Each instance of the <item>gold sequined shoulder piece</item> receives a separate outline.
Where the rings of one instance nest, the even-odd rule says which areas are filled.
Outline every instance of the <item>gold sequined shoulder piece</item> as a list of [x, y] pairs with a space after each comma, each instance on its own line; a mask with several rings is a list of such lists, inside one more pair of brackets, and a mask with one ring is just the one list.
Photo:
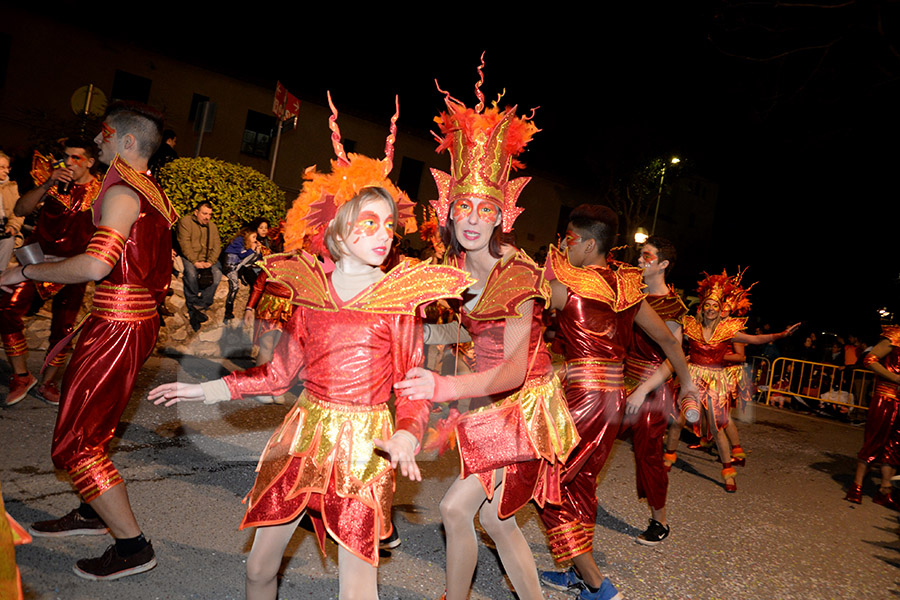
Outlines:
[[[133, 188], [143, 195], [148, 201], [166, 220], [171, 228], [178, 219], [178, 215], [171, 203], [149, 174], [140, 173], [135, 170], [118, 155], [112, 161], [102, 184], [100, 194], [104, 193], [109, 188], [121, 182]], [[93, 219], [98, 220], [96, 211]]]
[[665, 321], [671, 321], [681, 323], [688, 310], [678, 295], [671, 291], [666, 296], [648, 296], [647, 300], [652, 309]]
[[267, 275], [268, 279], [284, 286], [290, 291], [290, 303], [312, 309], [332, 312], [337, 311], [338, 307], [331, 296], [326, 276], [321, 264], [314, 256], [306, 252], [296, 253], [288, 253], [272, 254], [257, 263]]
[[478, 302], [468, 316], [474, 320], [484, 321], [519, 317], [518, 306], [528, 299], [539, 298], [546, 302], [550, 293], [549, 283], [544, 279], [543, 272], [524, 252], [518, 251], [497, 261], [492, 269]]
[[702, 326], [692, 315], [685, 315], [682, 320], [683, 334], [686, 337], [700, 343], [706, 343], [703, 337]]
[[882, 326], [882, 336], [890, 342], [892, 346], [900, 347], [900, 326]]
[[475, 282], [466, 272], [452, 266], [431, 264], [431, 260], [422, 262], [411, 260], [404, 260], [370, 288], [345, 307], [350, 310], [383, 314], [404, 314], [414, 316], [418, 306], [444, 298], [460, 298], [463, 291]]
[[566, 255], [553, 246], [550, 250], [550, 264], [556, 279], [581, 297], [604, 302], [616, 312], [620, 312], [637, 304], [646, 297], [641, 270], [633, 267], [621, 266], [611, 271], [616, 287], [612, 286], [597, 268], [585, 268], [572, 266]]

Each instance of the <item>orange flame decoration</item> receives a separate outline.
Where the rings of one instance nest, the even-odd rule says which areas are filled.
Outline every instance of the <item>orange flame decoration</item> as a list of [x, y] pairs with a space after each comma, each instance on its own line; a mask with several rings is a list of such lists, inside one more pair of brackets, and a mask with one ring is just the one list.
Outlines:
[[430, 202], [437, 212], [440, 225], [445, 227], [451, 204], [460, 197], [490, 200], [501, 208], [504, 232], [511, 232], [514, 221], [522, 211], [516, 204], [519, 194], [531, 178], [509, 179], [510, 171], [524, 166], [516, 157], [524, 151], [525, 147], [539, 129], [531, 122], [535, 109], [526, 117], [516, 117], [516, 106], [502, 110], [498, 106], [504, 94], [500, 94], [491, 107], [485, 109], [484, 96], [481, 90], [484, 80], [484, 53], [478, 68], [479, 79], [475, 86], [475, 94], [478, 100], [474, 109], [468, 108], [459, 100], [440, 88], [435, 80], [438, 91], [443, 94], [447, 110], [434, 119], [440, 129], [440, 134], [433, 133], [438, 143], [437, 152], [448, 150], [451, 157], [450, 174], [436, 169], [431, 170], [438, 187], [439, 198]]
[[396, 122], [399, 115], [399, 99], [395, 96], [395, 109], [385, 147], [386, 158], [378, 160], [360, 154], [346, 153], [341, 142], [341, 132], [337, 123], [338, 113], [329, 92], [327, 96], [332, 115], [328, 118], [332, 143], [336, 158], [331, 161], [331, 173], [320, 173], [314, 165], [305, 170], [303, 188], [286, 216], [285, 235], [285, 250], [303, 249], [306, 238], [316, 240], [312, 249], [321, 254], [324, 249], [321, 240], [322, 234], [341, 206], [358, 194], [362, 188], [373, 186], [382, 187], [390, 193], [398, 207], [399, 216], [398, 231], [414, 232], [417, 227], [413, 211], [414, 203], [387, 178], [392, 169], [397, 127]]

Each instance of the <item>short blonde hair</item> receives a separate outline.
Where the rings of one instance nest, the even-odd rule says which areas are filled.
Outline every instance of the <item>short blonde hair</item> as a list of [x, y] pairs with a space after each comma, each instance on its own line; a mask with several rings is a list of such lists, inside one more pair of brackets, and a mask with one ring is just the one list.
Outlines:
[[385, 189], [381, 187], [372, 186], [362, 188], [356, 196], [340, 206], [334, 218], [325, 231], [324, 238], [326, 247], [333, 260], [337, 261], [344, 255], [340, 243], [350, 232], [352, 226], [356, 221], [363, 206], [370, 201], [383, 200], [390, 206], [395, 224], [398, 218], [397, 206], [391, 194]]

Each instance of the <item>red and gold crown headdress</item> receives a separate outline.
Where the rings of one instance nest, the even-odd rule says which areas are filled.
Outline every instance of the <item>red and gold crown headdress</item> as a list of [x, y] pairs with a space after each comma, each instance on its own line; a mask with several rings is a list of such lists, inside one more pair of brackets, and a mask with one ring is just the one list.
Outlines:
[[733, 290], [733, 283], [725, 271], [723, 270], [722, 274], [710, 275], [704, 272], [705, 278], [698, 282], [697, 292], [700, 297], [700, 307], [708, 300], [712, 300], [718, 302], [721, 306], [725, 299]]
[[745, 288], [741, 284], [743, 276], [747, 269], [742, 270], [738, 266], [738, 274], [731, 278], [732, 288], [730, 292], [723, 302], [723, 309], [727, 310], [733, 316], [743, 316], [748, 313], [752, 305], [749, 299], [749, 292], [756, 284], [756, 282]]
[[341, 136], [337, 121], [338, 113], [328, 92], [328, 103], [333, 115], [329, 119], [329, 126], [332, 132], [331, 136], [336, 158], [331, 161], [331, 172], [325, 173], [316, 170], [315, 165], [307, 168], [303, 177], [305, 182], [301, 191], [287, 215], [284, 231], [286, 250], [302, 249], [305, 242], [313, 241], [314, 251], [321, 251], [321, 235], [342, 205], [357, 195], [362, 188], [374, 186], [382, 187], [390, 193], [398, 207], [398, 232], [415, 232], [416, 222], [413, 212], [414, 205], [405, 193], [398, 189], [388, 177], [392, 169], [399, 108], [399, 100], [395, 98], [396, 111], [391, 120], [390, 132], [387, 138], [384, 159], [378, 160], [360, 154], [346, 153], [341, 142]]
[[515, 220], [523, 210], [515, 205], [521, 192], [531, 178], [526, 177], [509, 180], [510, 170], [525, 166], [516, 158], [538, 130], [532, 121], [534, 111], [527, 117], [515, 116], [516, 106], [501, 111], [498, 106], [502, 93], [490, 108], [485, 108], [483, 94], [480, 89], [484, 81], [484, 53], [478, 68], [479, 79], [474, 88], [479, 101], [474, 109], [468, 108], [460, 101], [438, 87], [439, 91], [444, 94], [447, 110], [434, 119], [440, 126], [441, 135], [434, 134], [439, 144], [437, 151], [449, 150], [451, 159], [451, 173], [447, 173], [436, 169], [430, 169], [438, 187], [438, 199], [430, 202], [436, 210], [440, 226], [446, 226], [450, 207], [459, 198], [485, 199], [494, 202], [500, 207], [502, 215], [502, 230], [507, 233], [511, 231]]

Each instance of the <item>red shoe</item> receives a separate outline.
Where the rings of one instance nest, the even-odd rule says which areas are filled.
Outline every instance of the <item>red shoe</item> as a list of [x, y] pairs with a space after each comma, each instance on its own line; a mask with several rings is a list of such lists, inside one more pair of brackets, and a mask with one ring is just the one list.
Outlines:
[[873, 498], [873, 502], [875, 503], [896, 511], [900, 511], [900, 504], [892, 496], [891, 492], [885, 493], [879, 491]]
[[49, 381], [44, 383], [37, 388], [36, 395], [41, 399], [51, 405], [58, 406], [60, 401], [61, 393], [56, 383], [52, 381]]
[[746, 454], [740, 445], [735, 445], [732, 449], [731, 456], [732, 454], [732, 464], [736, 466], [745, 466], [746, 460]]
[[[736, 477], [736, 470], [728, 463], [722, 471], [722, 475], [725, 482], [725, 491], [728, 493], [735, 493], [737, 489], [735, 477]], [[725, 465], [723, 462], [723, 466]]]
[[862, 504], [862, 494], [861, 485], [854, 484], [850, 486], [844, 499], [851, 502], [858, 504]]
[[10, 377], [9, 384], [9, 392], [5, 402], [5, 406], [9, 407], [21, 401], [28, 393], [33, 386], [37, 383], [37, 379], [29, 373], [22, 375], [14, 374]]

